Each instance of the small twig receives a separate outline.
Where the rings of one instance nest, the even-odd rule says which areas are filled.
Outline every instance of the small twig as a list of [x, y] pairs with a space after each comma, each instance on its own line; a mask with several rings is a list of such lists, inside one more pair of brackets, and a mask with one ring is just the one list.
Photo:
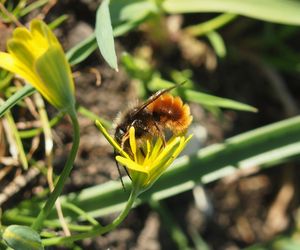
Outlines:
[[27, 155], [27, 159], [30, 160], [32, 157], [34, 153], [38, 148], [40, 144], [40, 137], [41, 136], [37, 135], [32, 139], [31, 147]]
[[25, 129], [40, 128], [41, 126], [41, 122], [39, 120], [35, 120], [33, 121], [20, 121], [16, 123], [17, 128], [20, 129], [24, 130]]
[[0, 10], [9, 18], [10, 18], [11, 21], [15, 23], [16, 26], [23, 27], [24, 25], [20, 22], [19, 21], [15, 16], [8, 11], [2, 3], [0, 3]]
[[18, 159], [16, 159], [13, 157], [2, 157], [4, 156], [0, 157], [0, 163], [6, 165], [18, 166], [19, 164], [19, 163]]
[[99, 71], [100, 70], [98, 70], [95, 68], [91, 67], [89, 71], [95, 75], [96, 79], [96, 86], [100, 86], [101, 82], [101, 75]]
[[6, 165], [6, 166], [0, 169], [0, 181], [16, 166], [12, 165]]
[[286, 166], [282, 171], [284, 172], [282, 184], [278, 193], [268, 212], [264, 227], [264, 231], [267, 237], [272, 237], [276, 234], [286, 229], [288, 225], [289, 221], [288, 214], [288, 208], [292, 201], [295, 193], [294, 174], [295, 176], [294, 169], [291, 167]]
[[37, 17], [37, 18], [44, 19], [47, 14], [50, 10], [57, 2], [57, 0], [50, 0], [43, 8], [41, 12]]
[[23, 188], [32, 180], [39, 174], [39, 170], [35, 168], [32, 167], [23, 175], [16, 176], [1, 192], [0, 195], [0, 206], [10, 198], [20, 191]]

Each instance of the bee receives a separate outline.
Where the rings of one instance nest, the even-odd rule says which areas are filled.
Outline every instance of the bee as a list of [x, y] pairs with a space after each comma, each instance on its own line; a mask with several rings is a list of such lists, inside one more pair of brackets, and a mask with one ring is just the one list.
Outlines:
[[169, 93], [171, 90], [183, 84], [178, 84], [169, 88], [158, 91], [154, 94], [146, 101], [143, 104], [135, 106], [125, 112], [118, 115], [115, 124], [115, 133], [114, 135], [116, 140], [126, 152], [130, 154], [129, 140], [129, 130], [132, 125], [135, 129], [135, 135], [138, 147], [141, 147], [146, 141], [155, 137], [160, 137], [163, 141], [164, 145], [166, 144], [165, 139], [165, 135], [166, 131], [170, 131], [174, 136], [182, 134], [186, 131], [192, 121], [192, 117], [190, 113], [190, 109], [188, 105], [183, 103], [182, 99], [178, 96], [174, 96]]

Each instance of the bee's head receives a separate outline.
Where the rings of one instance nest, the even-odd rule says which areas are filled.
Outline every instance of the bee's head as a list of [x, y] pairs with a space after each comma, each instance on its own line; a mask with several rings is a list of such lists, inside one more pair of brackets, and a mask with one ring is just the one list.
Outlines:
[[120, 143], [122, 142], [123, 138], [127, 132], [127, 129], [126, 128], [122, 126], [118, 126], [115, 131], [115, 135], [114, 135], [117, 142]]

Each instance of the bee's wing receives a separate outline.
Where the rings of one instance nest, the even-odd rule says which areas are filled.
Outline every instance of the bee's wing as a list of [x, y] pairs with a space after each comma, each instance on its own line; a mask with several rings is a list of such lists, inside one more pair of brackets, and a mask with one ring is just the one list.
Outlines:
[[138, 114], [141, 110], [145, 109], [148, 105], [158, 99], [159, 97], [167, 92], [171, 91], [171, 90], [180, 86], [184, 84], [186, 81], [183, 82], [179, 84], [176, 84], [173, 86], [166, 89], [163, 89], [158, 91], [154, 94], [145, 102], [137, 109], [133, 115], [134, 115]]

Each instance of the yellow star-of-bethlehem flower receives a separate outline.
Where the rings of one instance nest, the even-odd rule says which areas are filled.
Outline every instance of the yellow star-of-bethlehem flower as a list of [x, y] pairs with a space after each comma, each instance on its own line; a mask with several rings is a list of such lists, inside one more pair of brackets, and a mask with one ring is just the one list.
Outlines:
[[24, 27], [19, 27], [14, 30], [12, 38], [7, 41], [7, 49], [8, 53], [0, 52], [0, 67], [12, 72], [23, 78], [40, 92], [52, 105], [61, 110], [73, 109], [75, 104], [74, 93], [74, 84], [69, 63], [66, 58], [61, 45], [48, 26], [41, 20], [36, 19], [31, 21], [29, 30]]
[[163, 173], [179, 155], [185, 147], [189, 140], [191, 139], [192, 135], [187, 137], [183, 136], [174, 136], [167, 141], [165, 146], [161, 138], [155, 138], [151, 141], [147, 140], [145, 144], [142, 148], [138, 148], [137, 146], [134, 127], [131, 127], [129, 131], [129, 143], [132, 154], [129, 154], [124, 151], [121, 147], [108, 133], [99, 121], [95, 122], [99, 129], [110, 143], [117, 151], [120, 155], [116, 156], [116, 160], [121, 164], [127, 168], [133, 184], [132, 186], [142, 192], [151, 187], [152, 185]]

